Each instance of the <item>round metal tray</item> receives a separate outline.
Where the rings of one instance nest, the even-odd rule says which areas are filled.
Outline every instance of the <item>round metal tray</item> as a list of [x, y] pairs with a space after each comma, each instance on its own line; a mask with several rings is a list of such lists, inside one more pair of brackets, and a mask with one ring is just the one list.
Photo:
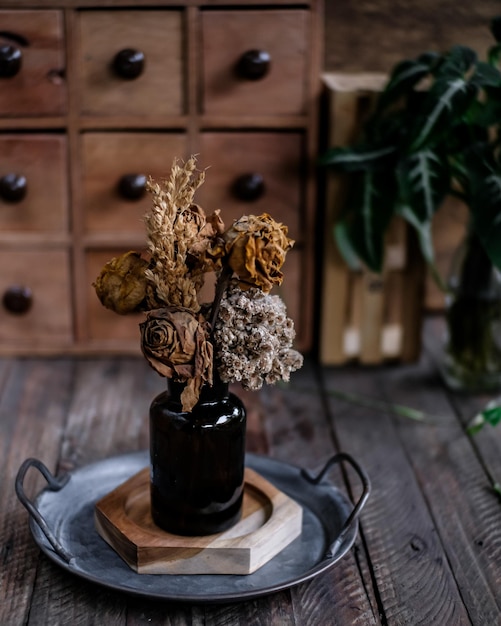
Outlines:
[[[173, 601], [212, 603], [245, 600], [285, 589], [310, 579], [334, 566], [352, 547], [358, 533], [358, 516], [369, 495], [370, 485], [366, 474], [349, 455], [341, 453], [331, 458], [320, 473], [314, 477], [300, 468], [266, 457], [250, 454], [246, 458], [246, 464], [303, 506], [303, 523], [301, 535], [263, 567], [250, 575], [160, 575], [138, 574], [131, 569], [98, 534], [94, 526], [94, 506], [98, 500], [130, 477], [149, 464], [148, 452], [141, 452], [111, 458], [79, 469], [61, 478], [54, 478], [44, 465], [36, 459], [27, 459], [20, 468], [16, 481], [16, 493], [31, 515], [30, 526], [35, 542], [50, 559], [66, 570], [83, 578], [109, 588], [145, 597]], [[354, 506], [326, 477], [329, 468], [338, 461], [346, 461], [353, 466], [363, 483], [363, 494]], [[33, 466], [38, 468], [48, 481], [48, 487], [40, 492], [32, 504], [24, 494], [23, 481], [27, 470]]]

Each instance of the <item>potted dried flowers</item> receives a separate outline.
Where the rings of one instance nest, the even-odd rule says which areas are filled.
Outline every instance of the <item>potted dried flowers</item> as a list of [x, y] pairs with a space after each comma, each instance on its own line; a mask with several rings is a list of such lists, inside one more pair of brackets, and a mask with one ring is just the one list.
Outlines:
[[[167, 380], [168, 389], [153, 400], [150, 409], [151, 509], [153, 519], [158, 526], [176, 534], [196, 535], [222, 531], [239, 519], [242, 501], [245, 446], [245, 408], [227, 386], [237, 381], [248, 389], [258, 389], [264, 384], [289, 379], [290, 373], [302, 366], [302, 357], [293, 347], [294, 327], [280, 298], [269, 293], [273, 286], [282, 283], [282, 266], [293, 241], [287, 237], [287, 227], [276, 222], [268, 214], [243, 216], [226, 229], [218, 211], [208, 216], [194, 201], [195, 191], [204, 182], [205, 172], [197, 172], [195, 157], [181, 165], [175, 160], [169, 178], [159, 183], [149, 180], [148, 187], [152, 200], [152, 210], [145, 216], [147, 256], [131, 251], [109, 261], [95, 281], [96, 293], [104, 306], [120, 314], [145, 311], [145, 319], [140, 325], [141, 349], [150, 365]], [[215, 273], [216, 279], [213, 300], [207, 303], [201, 301], [201, 289], [209, 273]]]

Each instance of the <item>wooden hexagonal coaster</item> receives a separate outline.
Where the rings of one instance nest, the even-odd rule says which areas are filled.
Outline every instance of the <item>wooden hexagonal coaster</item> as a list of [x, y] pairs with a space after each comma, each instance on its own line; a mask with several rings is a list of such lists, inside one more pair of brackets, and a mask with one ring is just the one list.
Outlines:
[[100, 535], [123, 559], [130, 567], [139, 573], [156, 574], [250, 574], [264, 565], [301, 534], [302, 507], [250, 468], [246, 468], [242, 518], [235, 526], [219, 534], [197, 537], [187, 537], [171, 534], [159, 528], [153, 523], [150, 512], [149, 469], [145, 468], [97, 502], [95, 509], [95, 524]]

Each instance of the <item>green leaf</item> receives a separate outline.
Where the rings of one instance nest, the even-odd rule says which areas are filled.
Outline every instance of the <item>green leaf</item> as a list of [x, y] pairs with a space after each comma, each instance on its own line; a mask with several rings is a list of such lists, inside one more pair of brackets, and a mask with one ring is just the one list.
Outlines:
[[406, 205], [400, 207], [399, 213], [409, 224], [413, 226], [417, 233], [421, 251], [425, 260], [429, 264], [434, 263], [434, 255], [431, 225], [431, 221], [420, 221], [410, 207]]
[[362, 145], [351, 147], [341, 147], [329, 149], [319, 160], [320, 165], [333, 167], [339, 171], [351, 172], [375, 169], [384, 167], [388, 160], [395, 152], [394, 146], [386, 146], [379, 148], [373, 148]]
[[475, 434], [483, 428], [485, 424], [489, 424], [494, 427], [501, 422], [501, 406], [497, 405], [489, 405], [483, 411], [476, 415], [467, 427], [467, 433], [471, 435]]
[[488, 51], [488, 61], [492, 66], [497, 67], [498, 66], [501, 59], [501, 44], [497, 44], [497, 45], [491, 47]]
[[429, 52], [422, 53], [417, 57], [417, 61], [423, 64], [425, 64], [431, 69], [438, 66], [443, 60], [443, 56], [434, 51], [427, 51]]
[[482, 429], [486, 422], [484, 417], [481, 412], [472, 419], [465, 431], [470, 435], [474, 435]]
[[425, 76], [429, 74], [431, 65], [436, 62], [436, 56], [431, 56], [423, 55], [416, 60], [405, 60], [397, 64], [391, 75], [390, 79], [380, 96], [378, 100], [377, 110], [380, 112], [416, 86]]
[[334, 225], [334, 238], [341, 255], [350, 268], [355, 271], [360, 269], [360, 258], [352, 244], [346, 222], [345, 221], [341, 221]]
[[415, 215], [419, 223], [430, 221], [444, 199], [450, 187], [450, 174], [447, 159], [429, 148], [412, 154], [403, 161], [396, 170], [403, 202]]
[[[498, 125], [501, 118], [501, 88], [485, 87], [485, 91], [488, 97], [482, 100], [478, 99], [472, 102], [468, 108], [464, 116], [464, 120], [468, 126], [470, 135], [477, 134], [474, 140], [487, 141], [487, 136], [484, 130], [495, 125]], [[480, 130], [483, 131], [482, 136], [478, 135]], [[470, 137], [470, 144], [473, 138]]]
[[487, 423], [494, 427], [501, 421], [501, 406], [495, 406], [486, 409], [482, 413], [484, 418]]
[[[375, 112], [368, 118], [364, 125], [364, 140], [372, 149], [377, 148], [388, 148], [393, 147], [397, 150], [407, 135], [408, 131], [408, 113], [406, 109], [402, 108], [392, 108], [391, 113], [383, 112], [376, 108]], [[389, 161], [383, 160], [382, 165], [390, 166], [395, 156], [393, 153], [387, 157]], [[418, 92], [412, 92], [413, 95]]]
[[432, 277], [439, 289], [445, 293], [447, 289], [446, 285], [436, 266], [433, 246], [432, 229], [432, 225], [431, 220], [419, 221], [417, 216], [409, 206], [404, 205], [400, 205], [397, 212], [414, 228], [418, 238], [418, 243], [424, 259], [427, 264]]
[[378, 272], [382, 270], [384, 251], [384, 237], [389, 222], [394, 213], [396, 184], [395, 179], [392, 173], [375, 173], [368, 170], [352, 178], [348, 199], [339, 228], [336, 232], [336, 240], [341, 244], [340, 249], [341, 255], [348, 251], [346, 258], [349, 263], [351, 255], [349, 247], [372, 271]]
[[444, 58], [443, 62], [437, 65], [435, 71], [433, 72], [437, 79], [451, 79], [463, 77], [467, 74], [476, 63], [478, 57], [474, 50], [468, 47], [459, 45], [452, 47]]
[[410, 151], [418, 151], [428, 144], [435, 142], [449, 133], [454, 124], [460, 122], [462, 116], [470, 104], [474, 101], [477, 94], [477, 87], [460, 77], [438, 79], [427, 94], [422, 112], [414, 124], [412, 129], [413, 137], [411, 141]]
[[399, 214], [415, 229], [422, 255], [429, 267], [431, 274], [437, 285], [441, 290], [446, 291], [445, 284], [436, 267], [434, 255], [432, 233], [432, 217], [441, 204], [450, 186], [450, 175], [447, 160], [431, 150], [423, 150], [408, 157], [397, 170], [400, 192], [401, 203], [398, 208]]
[[501, 87], [501, 72], [496, 67], [484, 62], [478, 62], [476, 68], [474, 75], [471, 79], [471, 83], [481, 88], [490, 87]]

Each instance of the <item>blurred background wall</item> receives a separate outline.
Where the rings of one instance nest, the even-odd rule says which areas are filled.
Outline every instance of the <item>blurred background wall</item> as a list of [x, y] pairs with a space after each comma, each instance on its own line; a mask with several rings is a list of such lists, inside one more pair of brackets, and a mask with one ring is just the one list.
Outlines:
[[455, 44], [463, 44], [475, 48], [482, 56], [492, 41], [489, 30], [489, 24], [492, 17], [501, 13], [501, 2], [497, 0], [476, 0], [465, 2], [453, 0], [325, 0], [325, 67], [327, 71], [366, 71], [387, 72], [394, 63], [403, 57], [414, 56], [426, 50], [443, 50]]

